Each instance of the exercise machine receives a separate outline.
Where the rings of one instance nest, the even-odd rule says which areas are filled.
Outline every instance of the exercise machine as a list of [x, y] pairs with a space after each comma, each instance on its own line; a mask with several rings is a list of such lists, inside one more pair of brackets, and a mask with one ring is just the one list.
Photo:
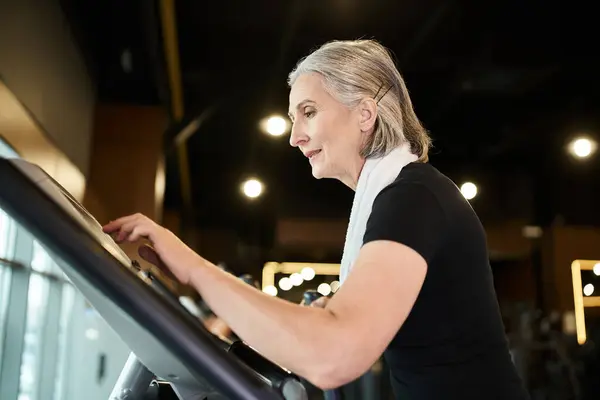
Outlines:
[[229, 343], [218, 338], [207, 331], [201, 321], [184, 307], [170, 290], [148, 271], [143, 271], [135, 261], [129, 258], [102, 228], [92, 215], [61, 186], [37, 166], [20, 159], [0, 159], [0, 207], [35, 236], [49, 252], [62, 261], [64, 274], [128, 346], [131, 353], [108, 400], [203, 400], [212, 399], [253, 400], [306, 400], [306, 391], [298, 377], [269, 361], [242, 342]]
[[[303, 295], [303, 299], [302, 303], [306, 306], [310, 306], [313, 302], [317, 300], [321, 297], [323, 297], [318, 291], [310, 289], [304, 292]], [[341, 388], [337, 388], [335, 389], [327, 390], [323, 392], [324, 400], [344, 400], [343, 392]]]
[[304, 400], [308, 396], [300, 378], [268, 360], [241, 341], [230, 342], [222, 340], [206, 330], [202, 322], [182, 305], [178, 298], [152, 272], [143, 270], [123, 252], [90, 213], [59, 184], [37, 166], [20, 159], [0, 159], [0, 207], [19, 223], [31, 232], [46, 249], [62, 262], [63, 271], [70, 281], [129, 347], [131, 353], [108, 400], [201, 400], [220, 399], [243, 400]]

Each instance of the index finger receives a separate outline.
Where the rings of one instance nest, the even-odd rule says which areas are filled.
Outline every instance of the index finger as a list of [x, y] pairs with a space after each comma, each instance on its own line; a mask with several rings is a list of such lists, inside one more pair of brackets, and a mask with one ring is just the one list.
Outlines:
[[127, 216], [119, 218], [115, 220], [111, 221], [102, 227], [103, 232], [109, 234], [114, 232], [120, 229], [124, 224], [130, 220], [133, 216], [129, 215], [131, 216]]

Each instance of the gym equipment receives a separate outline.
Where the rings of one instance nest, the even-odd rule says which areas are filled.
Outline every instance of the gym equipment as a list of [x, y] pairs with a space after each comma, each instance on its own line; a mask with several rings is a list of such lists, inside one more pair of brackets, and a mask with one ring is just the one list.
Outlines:
[[[310, 306], [313, 302], [323, 296], [315, 290], [311, 289], [303, 292], [303, 304], [306, 306]], [[324, 400], [342, 400], [344, 396], [343, 397], [343, 392], [341, 388], [336, 389], [328, 390], [323, 392]]]
[[321, 297], [323, 296], [315, 290], [310, 289], [312, 290], [308, 290], [303, 293], [303, 304], [307, 306], [308, 306]]
[[253, 276], [249, 274], [244, 274], [238, 277], [240, 279], [251, 286], [256, 287], [254, 288], [260, 289], [260, 286]]
[[219, 399], [248, 400], [307, 400], [306, 390], [297, 376], [270, 362], [242, 342], [226, 343], [208, 332], [199, 319], [187, 310], [164, 284], [149, 271], [144, 271], [119, 248], [109, 235], [104, 234], [99, 223], [63, 188], [40, 168], [23, 160], [0, 158], [0, 207], [25, 228], [58, 260], [66, 276], [129, 347], [131, 354], [108, 400], [196, 400]]

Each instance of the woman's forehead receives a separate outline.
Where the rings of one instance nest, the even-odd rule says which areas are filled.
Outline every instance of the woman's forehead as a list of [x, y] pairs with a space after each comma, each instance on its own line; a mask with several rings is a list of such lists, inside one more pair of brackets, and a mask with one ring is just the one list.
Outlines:
[[289, 111], [292, 112], [304, 103], [308, 101], [315, 103], [326, 101], [329, 96], [326, 90], [324, 89], [320, 75], [313, 73], [307, 73], [299, 76], [291, 87], [289, 99], [290, 109]]

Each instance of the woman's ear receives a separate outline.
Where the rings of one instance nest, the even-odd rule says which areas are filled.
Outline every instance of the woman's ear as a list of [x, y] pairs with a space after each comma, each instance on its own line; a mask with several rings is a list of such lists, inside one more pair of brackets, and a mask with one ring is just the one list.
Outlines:
[[371, 98], [365, 98], [359, 105], [359, 123], [361, 131], [370, 133], [374, 128], [377, 118], [377, 105], [375, 101]]

